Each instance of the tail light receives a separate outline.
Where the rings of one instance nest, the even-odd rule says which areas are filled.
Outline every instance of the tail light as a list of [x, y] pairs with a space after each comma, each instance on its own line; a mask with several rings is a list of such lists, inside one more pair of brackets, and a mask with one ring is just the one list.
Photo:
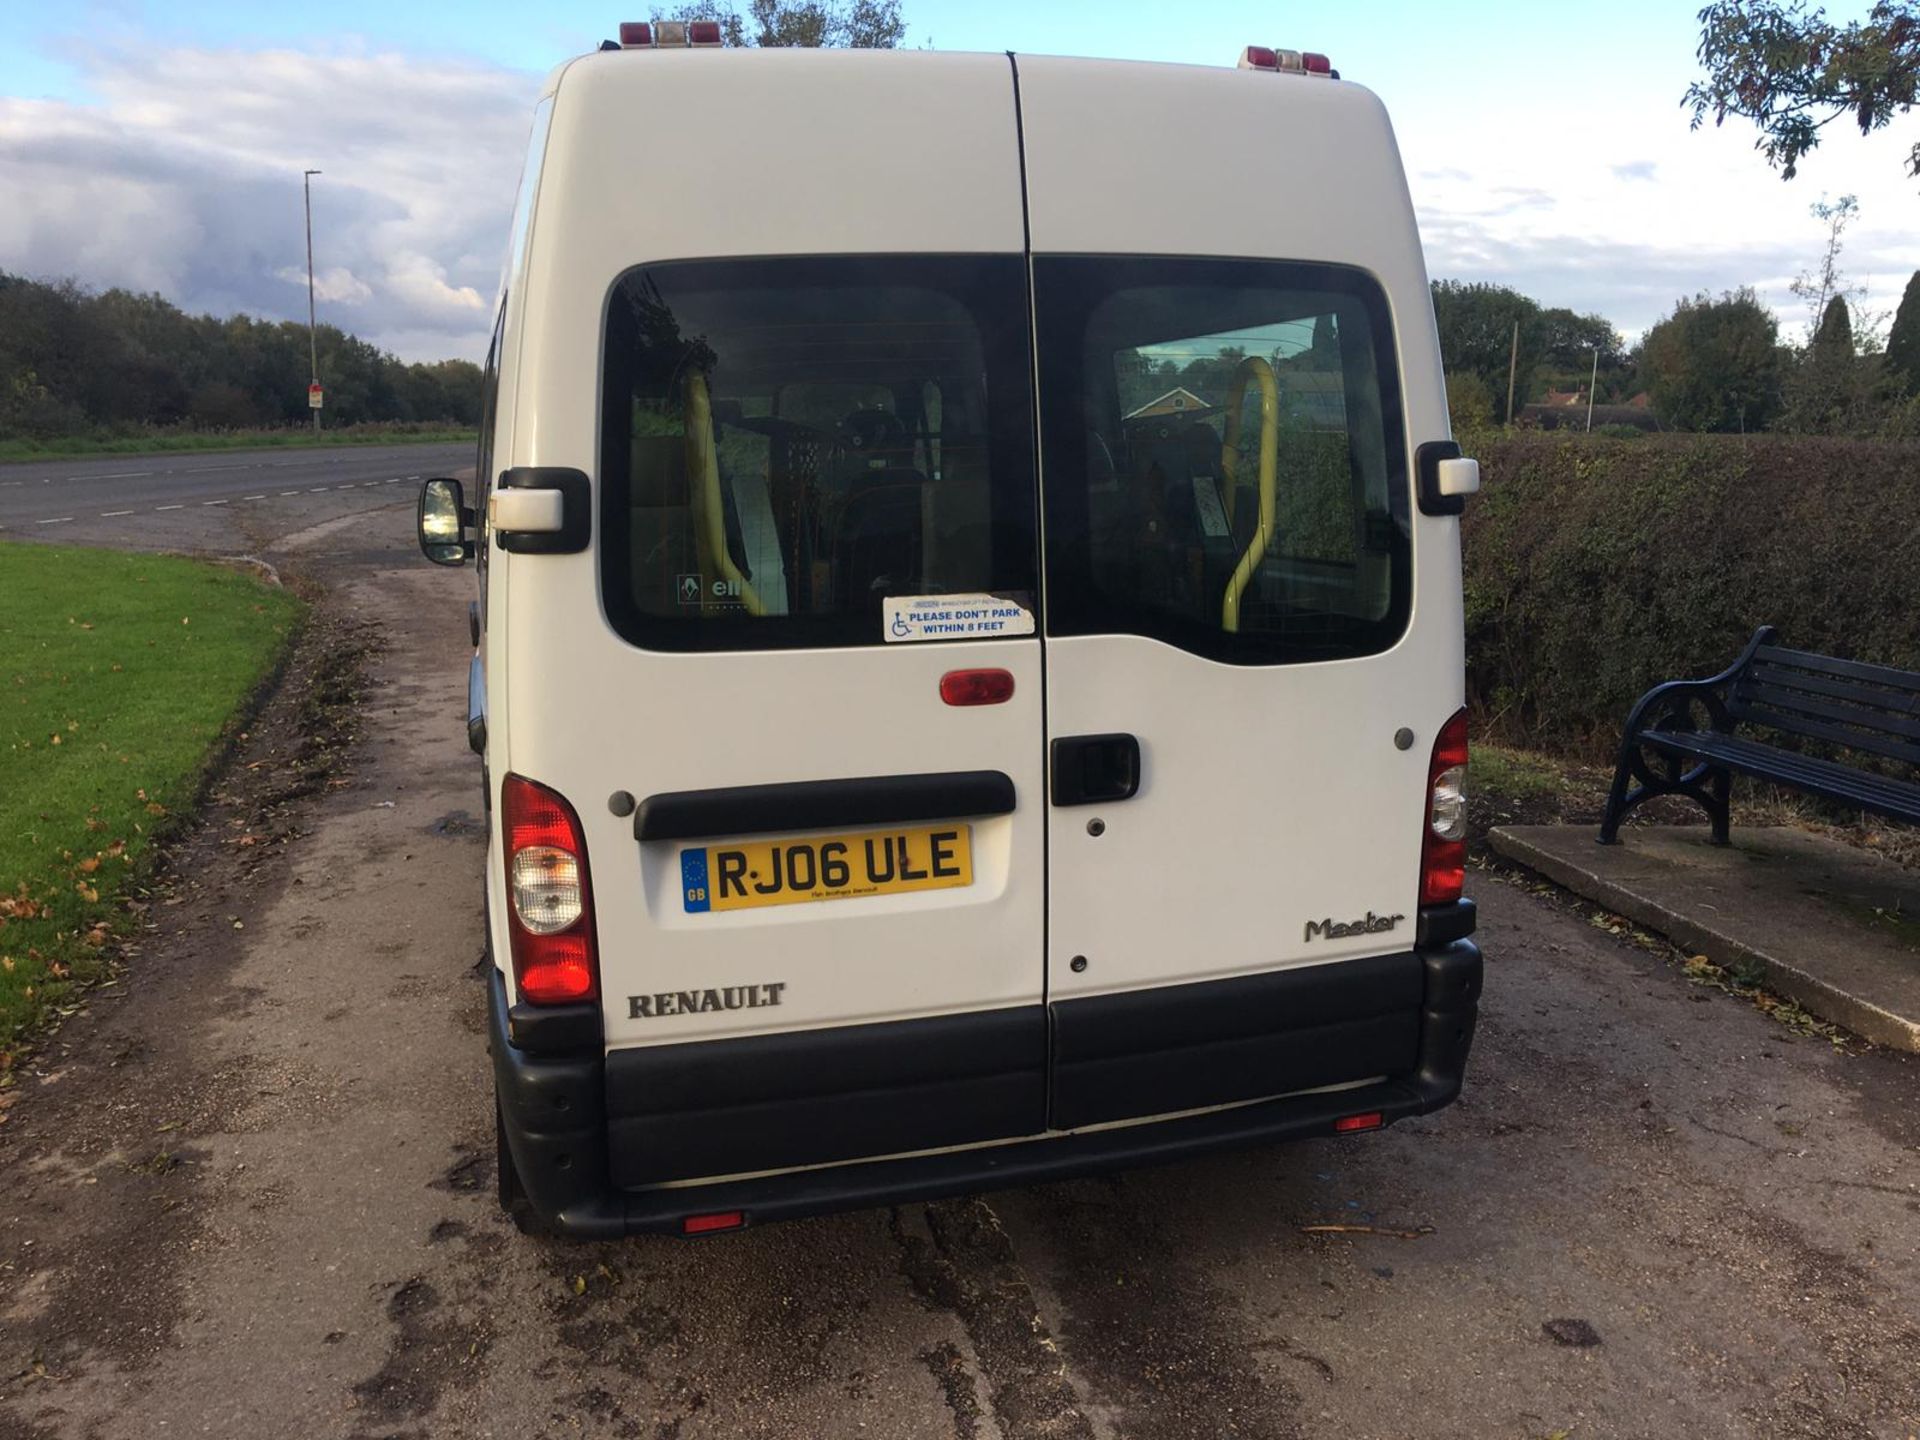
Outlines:
[[1436, 738], [1430, 762], [1430, 792], [1428, 816], [1423, 838], [1420, 904], [1426, 906], [1449, 904], [1461, 898], [1464, 881], [1467, 824], [1466, 777], [1468, 758], [1467, 714], [1464, 708], [1447, 721]]
[[532, 1004], [560, 1004], [591, 1000], [598, 995], [598, 970], [587, 856], [582, 828], [573, 807], [555, 791], [516, 775], [507, 775], [501, 794], [507, 870], [510, 950], [518, 995]]

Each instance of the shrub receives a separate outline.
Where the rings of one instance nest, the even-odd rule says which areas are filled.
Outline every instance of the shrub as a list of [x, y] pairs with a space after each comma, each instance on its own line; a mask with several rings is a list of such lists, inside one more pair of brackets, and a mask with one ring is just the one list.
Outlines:
[[1483, 439], [1478, 451], [1486, 487], [1464, 519], [1469, 695], [1493, 735], [1576, 751], [1602, 751], [1616, 741], [1627, 708], [1652, 683], [1722, 669], [1761, 623], [1775, 625], [1788, 646], [1920, 669], [1920, 606], [1913, 602], [1913, 577], [1920, 569], [1920, 443], [1768, 436], [1652, 435], [1633, 440], [1526, 434]]

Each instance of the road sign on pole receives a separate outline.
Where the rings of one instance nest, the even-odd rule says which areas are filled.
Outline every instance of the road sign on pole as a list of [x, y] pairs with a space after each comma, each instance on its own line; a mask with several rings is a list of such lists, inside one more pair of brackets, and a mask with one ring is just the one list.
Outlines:
[[309, 385], [308, 394], [308, 401], [310, 409], [317, 411], [323, 408], [323, 387], [317, 381]]

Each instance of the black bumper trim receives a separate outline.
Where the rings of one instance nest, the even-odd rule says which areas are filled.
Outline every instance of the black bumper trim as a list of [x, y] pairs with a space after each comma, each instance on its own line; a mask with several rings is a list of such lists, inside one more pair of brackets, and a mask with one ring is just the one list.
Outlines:
[[643, 1190], [617, 1190], [608, 1179], [603, 1059], [597, 1052], [568, 1060], [519, 1052], [507, 1041], [503, 984], [495, 972], [490, 1010], [494, 1067], [510, 1147], [527, 1196], [553, 1232], [578, 1239], [609, 1239], [637, 1233], [680, 1233], [687, 1216], [741, 1210], [749, 1224], [1060, 1180], [1112, 1169], [1174, 1162], [1213, 1152], [1288, 1139], [1332, 1135], [1337, 1119], [1377, 1111], [1385, 1124], [1440, 1109], [1458, 1097], [1475, 1028], [1483, 968], [1479, 948], [1465, 939], [1417, 952], [1425, 990], [1416, 1016], [1420, 1040], [1417, 1066], [1407, 1073], [1348, 1089], [1283, 1097], [1185, 1117], [1038, 1138], [912, 1158], [860, 1161], [748, 1180]]
[[1012, 813], [1017, 802], [1012, 778], [1000, 771], [967, 771], [782, 783], [654, 794], [641, 801], [633, 817], [634, 839], [644, 842], [693, 839], [794, 830], [903, 823]]

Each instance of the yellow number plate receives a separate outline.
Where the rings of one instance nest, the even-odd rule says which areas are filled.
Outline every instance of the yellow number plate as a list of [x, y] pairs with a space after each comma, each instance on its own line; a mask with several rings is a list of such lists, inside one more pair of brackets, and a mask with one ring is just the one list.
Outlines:
[[679, 852], [684, 911], [698, 913], [966, 886], [972, 883], [971, 826], [955, 825], [691, 848]]

